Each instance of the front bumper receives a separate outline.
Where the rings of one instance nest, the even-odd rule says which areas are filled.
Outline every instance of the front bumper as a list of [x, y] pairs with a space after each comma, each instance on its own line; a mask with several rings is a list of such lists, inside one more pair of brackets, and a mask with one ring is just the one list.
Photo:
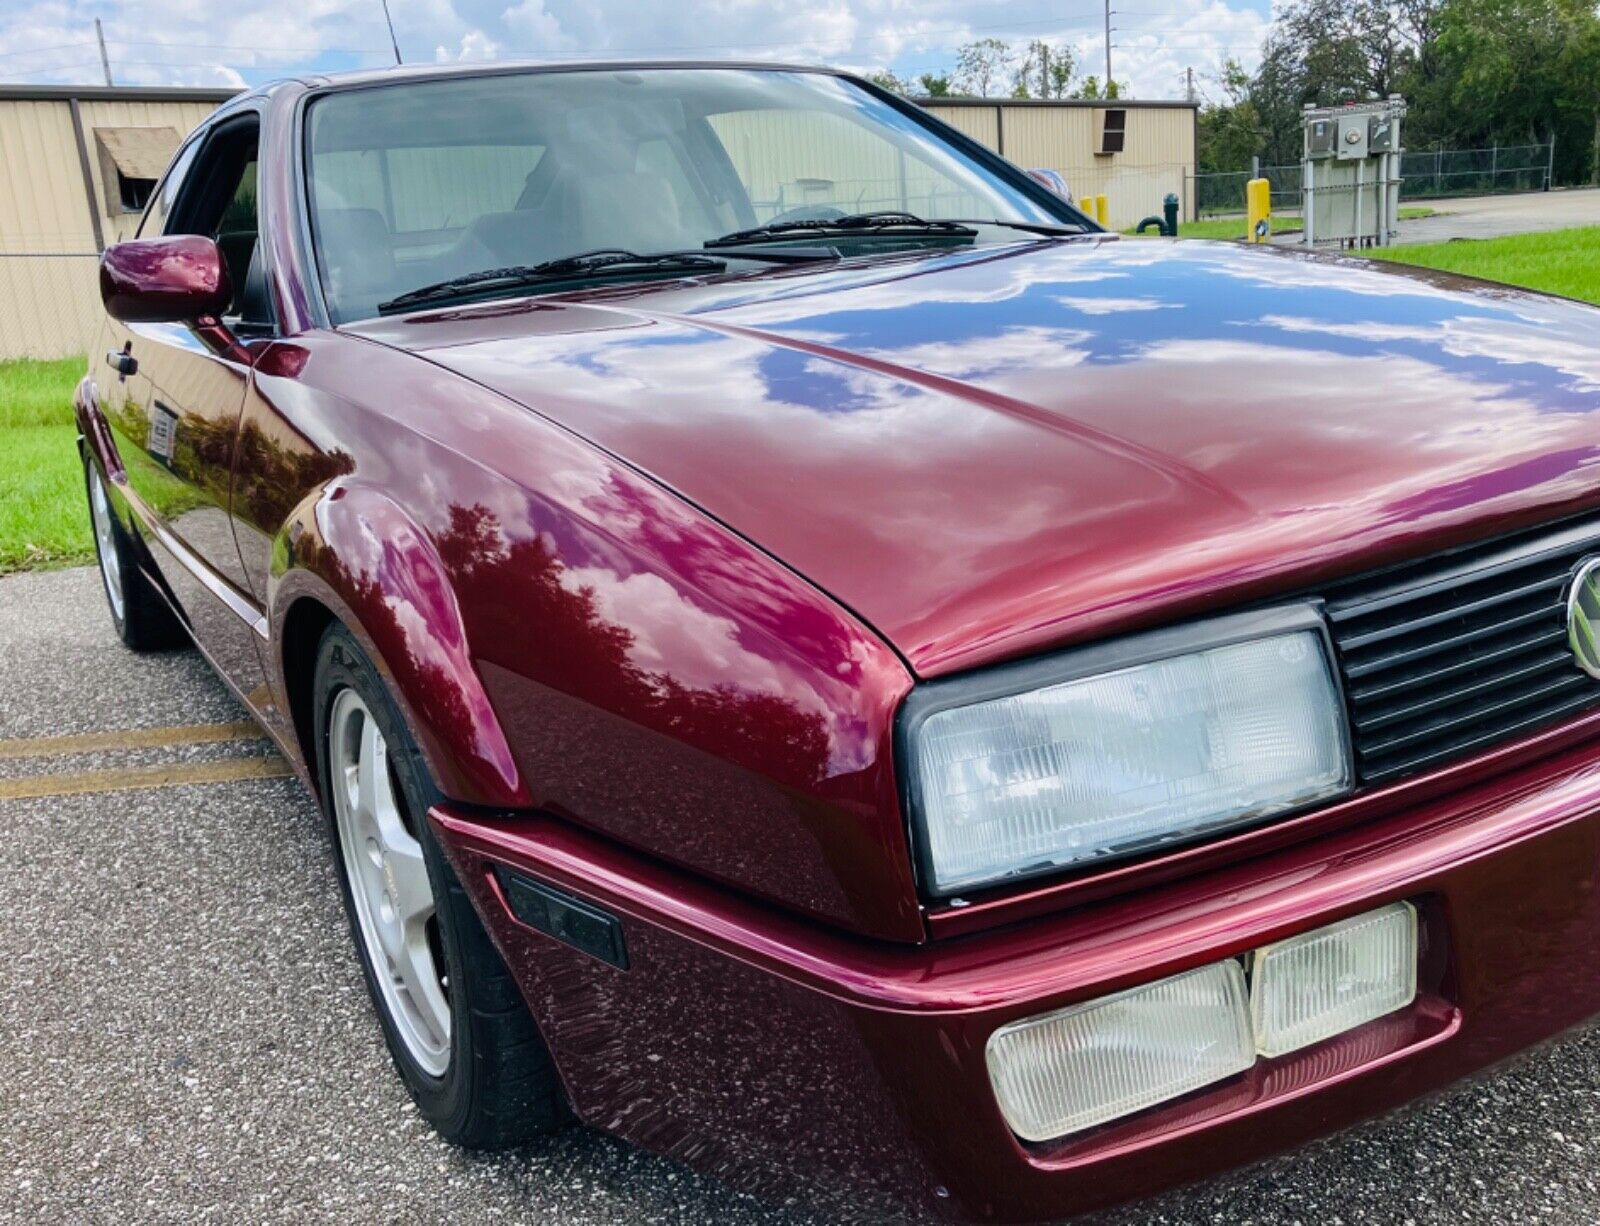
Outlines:
[[[1007, 930], [906, 948], [869, 943], [818, 927], [629, 854], [553, 820], [433, 810], [435, 829], [529, 1000], [580, 1118], [755, 1192], [832, 1200], [849, 1217], [1032, 1222], [1100, 1208], [1267, 1155], [1421, 1096], [1600, 1013], [1600, 766], [1590, 745], [1405, 813], [1205, 875]], [[1402, 898], [1420, 908], [1422, 944], [1418, 999], [1403, 1011], [1139, 1115], [1057, 1143], [1024, 1146], [1003, 1124], [985, 1071], [984, 1043], [999, 1025], [1177, 973]], [[622, 917], [630, 966], [619, 970], [524, 926], [511, 916], [492, 870], [499, 863], [568, 890]]]

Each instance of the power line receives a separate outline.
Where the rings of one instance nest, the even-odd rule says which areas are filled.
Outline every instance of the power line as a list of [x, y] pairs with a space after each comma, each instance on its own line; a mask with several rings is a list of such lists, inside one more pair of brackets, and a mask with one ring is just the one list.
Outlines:
[[389, 49], [380, 47], [346, 48], [311, 45], [293, 46], [275, 43], [270, 47], [234, 44], [211, 44], [186, 41], [182, 42], [144, 40], [108, 39], [110, 45], [126, 47], [159, 47], [181, 50], [196, 48], [211, 50], [232, 50], [271, 54], [283, 51], [311, 54], [387, 54]]
[[[390, 49], [379, 47], [342, 47], [275, 44], [269, 48], [257, 45], [139, 40], [110, 37], [105, 40], [111, 47], [168, 47], [178, 50], [194, 49], [243, 51], [271, 55], [280, 52], [299, 52], [309, 54], [387, 54]], [[981, 33], [1053, 26], [1062, 20], [1059, 16], [981, 25], [955, 25], [906, 31], [890, 30], [861, 35], [851, 40], [855, 42], [873, 42], [890, 39], [913, 41], [943, 34]], [[512, 50], [510, 54], [530, 56], [591, 56], [618, 52], [758, 49], [776, 47], [814, 47], [820, 39], [781, 43], [757, 41], [743, 43], [663, 45], [610, 47], [602, 51]], [[95, 40], [90, 39], [38, 47], [22, 47], [0, 52], [0, 58], [38, 54], [95, 45]], [[1136, 10], [1148, 15], [1163, 15], [1166, 10]]]
[[[507, 49], [509, 55], [541, 58], [558, 57], [579, 57], [590, 58], [601, 55], [647, 52], [781, 49], [814, 47], [827, 39], [816, 39], [784, 42], [758, 41], [741, 43], [628, 46], [609, 46], [600, 50], [542, 50]], [[851, 37], [851, 43], [874, 42], [891, 39], [909, 43], [944, 34], [976, 34], [1050, 27], [1069, 29], [1086, 27], [1061, 26], [1062, 17], [1056, 17], [982, 25], [960, 25], [910, 30], [888, 30]]]
[[[1189, 50], [1225, 54], [1244, 49], [1259, 50], [1261, 38], [1248, 42], [1215, 42], [1217, 35], [1238, 33], [1236, 25], [1210, 30], [1202, 27], [1166, 31], [1140, 26], [1123, 29], [1111, 26], [1111, 0], [1098, 0], [1103, 7], [1107, 81], [1111, 78], [1111, 51], [1118, 47], [1142, 53], [1155, 53], [1193, 43]], [[282, 63], [283, 52], [325, 55], [368, 56], [386, 54], [380, 47], [349, 48], [275, 45], [269, 48], [236, 44], [175, 43], [156, 40], [100, 39], [101, 67], [109, 78], [109, 63], [104, 44], [120, 47], [144, 47], [187, 52], [196, 49], [253, 53], [253, 61], [243, 67], [258, 70]], [[803, 41], [711, 44], [655, 45], [647, 48], [623, 46], [581, 50], [527, 52], [508, 48], [503, 53], [510, 58], [558, 59], [573, 58], [589, 59], [640, 52], [706, 52], [751, 50], [816, 49], [822, 40], [815, 39]], [[980, 25], [961, 25], [911, 31], [886, 30], [855, 36], [850, 45], [896, 39], [905, 42], [925, 41], [942, 34], [963, 35], [997, 31], [1019, 31], [1028, 27], [1056, 26], [1063, 37], [1076, 36], [1081, 41], [1093, 27], [1085, 24], [1061, 26], [1062, 13], [1052, 18]], [[0, 51], [0, 57], [43, 55], [97, 45], [93, 40]], [[171, 68], [196, 66], [192, 55], [177, 61], [154, 58], [128, 59], [118, 56], [118, 63], [131, 67]], [[92, 60], [37, 68], [21, 75], [35, 76], [65, 73], [94, 64]], [[1116, 15], [1162, 16], [1168, 9], [1115, 10]], [[1140, 41], [1130, 44], [1113, 42], [1112, 32], [1117, 30]], [[398, 45], [390, 43], [398, 62]], [[1271, 23], [1261, 30], [1264, 39]], [[228, 64], [216, 64], [220, 68], [235, 68]]]
[[26, 70], [14, 73], [8, 72], [7, 80], [19, 80], [44, 76], [73, 71], [79, 69], [99, 66], [99, 59], [94, 59], [42, 69]]
[[91, 47], [95, 45], [94, 40], [90, 39], [67, 43], [57, 44], [41, 47], [16, 48], [5, 51], [0, 51], [0, 59], [14, 56], [40, 54], [83, 47]]
[[[824, 39], [782, 41], [757, 41], [736, 43], [629, 46], [610, 46], [596, 50], [504, 49], [509, 56], [535, 58], [592, 58], [604, 55], [650, 52], [668, 52], [800, 49], [817, 47]], [[852, 37], [851, 44], [896, 40], [916, 43], [945, 34], [963, 35], [1055, 27], [1065, 33], [1088, 31], [1089, 25], [1061, 24], [1066, 13], [1051, 17], [978, 25], [965, 24], [909, 30], [885, 30]], [[269, 60], [280, 59], [279, 53], [358, 55], [387, 54], [389, 48], [275, 44], [270, 47], [249, 45], [107, 38], [106, 43], [114, 47], [144, 47], [252, 52]], [[40, 54], [95, 45], [93, 39], [75, 42], [0, 51], [0, 58]], [[1172, 11], [1161, 9], [1116, 9], [1117, 15], [1164, 16]], [[1205, 37], [1206, 31], [1197, 29], [1165, 35], [1164, 42], [1191, 35]], [[1120, 31], [1129, 34], [1140, 34], [1140, 26]]]

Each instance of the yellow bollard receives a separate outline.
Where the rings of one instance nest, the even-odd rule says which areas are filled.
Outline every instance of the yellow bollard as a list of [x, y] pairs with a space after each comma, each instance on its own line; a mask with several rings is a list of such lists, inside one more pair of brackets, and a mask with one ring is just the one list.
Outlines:
[[1106, 195], [1100, 194], [1093, 197], [1095, 220], [1103, 227], [1108, 226], [1108, 205]]
[[1254, 243], [1265, 243], [1270, 240], [1271, 226], [1270, 183], [1263, 177], [1247, 181], [1246, 190], [1247, 218], [1248, 226], [1247, 241]]

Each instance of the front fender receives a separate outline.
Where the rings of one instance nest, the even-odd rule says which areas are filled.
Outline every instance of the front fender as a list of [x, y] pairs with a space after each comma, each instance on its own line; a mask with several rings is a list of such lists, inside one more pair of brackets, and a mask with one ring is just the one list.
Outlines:
[[301, 505], [285, 523], [273, 545], [267, 601], [277, 685], [288, 694], [288, 663], [281, 652], [289, 613], [303, 598], [319, 601], [353, 632], [386, 678], [426, 758], [435, 784], [450, 798], [493, 807], [523, 807], [531, 802], [507, 741], [475, 669], [455, 592], [431, 540], [393, 500], [373, 487], [335, 481]]

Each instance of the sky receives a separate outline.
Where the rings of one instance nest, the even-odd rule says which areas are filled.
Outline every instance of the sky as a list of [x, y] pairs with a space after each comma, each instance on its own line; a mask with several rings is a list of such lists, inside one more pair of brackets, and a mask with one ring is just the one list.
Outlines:
[[[406, 62], [587, 58], [739, 58], [821, 63], [866, 71], [887, 68], [906, 78], [952, 67], [957, 46], [979, 38], [998, 37], [1020, 45], [1038, 37], [1073, 50], [1080, 75], [1104, 76], [1104, 0], [419, 0], [389, 0], [399, 46]], [[251, 85], [289, 74], [386, 65], [394, 60], [379, 0], [97, 0], [0, 0], [0, 82], [99, 84], [103, 79], [93, 28], [97, 16], [104, 26], [113, 77], [118, 84]], [[1218, 70], [1229, 56], [1253, 69], [1271, 17], [1270, 0], [1113, 0], [1112, 66], [1116, 78], [1140, 98], [1182, 98], [1189, 67], [1201, 96], [1216, 96]]]

